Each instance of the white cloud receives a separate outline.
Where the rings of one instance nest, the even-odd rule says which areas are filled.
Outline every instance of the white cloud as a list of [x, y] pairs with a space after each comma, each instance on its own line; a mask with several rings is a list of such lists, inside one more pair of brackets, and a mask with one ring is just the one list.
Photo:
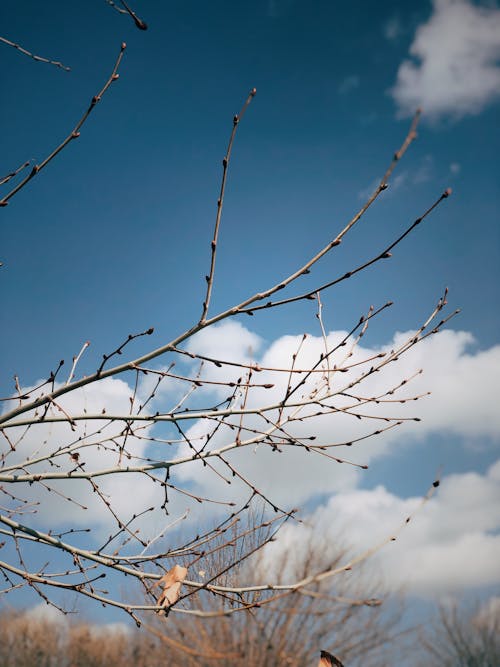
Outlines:
[[68, 626], [68, 616], [52, 605], [42, 602], [24, 611], [23, 616], [27, 619], [35, 623], [41, 622], [47, 622], [47, 623], [60, 625], [66, 627]]
[[[200, 353], [210, 357], [232, 360], [242, 363], [250, 363], [254, 360], [262, 345], [262, 339], [256, 334], [252, 332], [236, 321], [229, 321], [220, 326], [214, 326], [203, 330], [190, 340], [187, 348], [189, 352]], [[234, 373], [241, 374], [241, 370]], [[224, 372], [226, 377], [227, 367]]]
[[[115, 444], [124, 443], [123, 432], [123, 423], [109, 424], [105, 418], [100, 420], [78, 421], [73, 431], [67, 422], [59, 423], [35, 424], [25, 434], [23, 426], [9, 429], [9, 436], [12, 442], [19, 440], [15, 451], [8, 454], [5, 461], [5, 466], [15, 466], [25, 461], [41, 460], [26, 467], [24, 471], [34, 473], [48, 471], [64, 472], [78, 469], [77, 464], [87, 471], [127, 465], [129, 460], [125, 455], [121, 460]], [[92, 487], [87, 480], [68, 479], [64, 480], [49, 480], [45, 483], [16, 485], [17, 495], [38, 504], [34, 515], [30, 517], [31, 524], [42, 530], [68, 524], [76, 528], [88, 527], [106, 532], [117, 523], [97, 493], [92, 492]], [[108, 414], [128, 414], [133, 390], [124, 380], [108, 378], [64, 395], [57, 400], [57, 404], [69, 415], [81, 414], [100, 415], [104, 407]], [[149, 507], [159, 492], [149, 484], [145, 484], [138, 475], [119, 475], [96, 478], [100, 490], [105, 498], [111, 498], [113, 508], [124, 521], [128, 521], [132, 515]], [[127, 436], [127, 449], [138, 457], [145, 456], [147, 442], [137, 437]], [[72, 443], [79, 446], [79, 462], [72, 460], [69, 453], [62, 453], [52, 458], [52, 465], [46, 458], [49, 452], [57, 453], [61, 449], [65, 450]], [[48, 416], [60, 417], [61, 413], [57, 407], [49, 407]], [[147, 436], [149, 431], [149, 427], [139, 430], [138, 435]], [[135, 486], [141, 492], [136, 494], [129, 492]]]
[[[68, 616], [52, 605], [43, 602], [27, 609], [23, 613], [24, 618], [36, 624], [41, 622], [57, 626], [65, 633], [70, 633], [71, 624]], [[125, 640], [127, 635], [131, 633], [131, 626], [122, 622], [100, 623], [99, 624], [89, 623], [85, 623], [83, 627], [87, 628], [93, 637], [102, 639], [114, 635], [123, 635]]]
[[[471, 333], [446, 330], [414, 347], [408, 357], [406, 371], [422, 367], [425, 373], [416, 381], [414, 389], [419, 390], [429, 389], [432, 393], [431, 397], [419, 404], [418, 411], [423, 420], [423, 435], [437, 432], [452, 434], [463, 438], [472, 437], [499, 439], [500, 434], [500, 412], [496, 407], [497, 398], [500, 394], [500, 381], [497, 370], [500, 363], [500, 345], [472, 353], [467, 350], [475, 342]], [[395, 344], [405, 338], [406, 334], [397, 334], [395, 338]], [[412, 429], [413, 433], [418, 433], [419, 429]]]
[[[396, 590], [402, 587], [414, 594], [431, 597], [478, 586], [500, 584], [500, 513], [500, 460], [483, 476], [473, 472], [445, 477], [437, 493], [414, 517], [395, 542], [390, 542], [370, 561], [376, 572], [381, 571], [386, 583]], [[279, 550], [300, 549], [300, 545], [320, 537], [330, 539], [333, 547], [341, 534], [348, 539], [355, 555], [391, 536], [408, 515], [414, 512], [420, 502], [419, 498], [399, 498], [380, 486], [370, 491], [353, 491], [332, 496], [327, 503], [317, 508], [305, 525], [289, 525], [284, 528], [273, 548]]]
[[456, 175], [458, 175], [459, 174], [461, 170], [461, 166], [459, 163], [455, 162], [454, 162], [450, 164], [450, 170], [451, 174]]
[[[364, 410], [375, 416], [389, 416], [403, 418], [421, 417], [419, 425], [411, 421], [393, 430], [348, 447], [337, 447], [329, 453], [362, 464], [368, 464], [380, 456], [389, 456], [393, 446], [408, 446], [432, 434], [448, 434], [462, 444], [480, 439], [493, 443], [500, 443], [500, 413], [497, 408], [497, 397], [500, 393], [500, 381], [497, 369], [500, 365], [500, 345], [484, 351], [468, 352], [475, 341], [470, 333], [449, 330], [427, 338], [400, 358], [369, 378], [354, 392], [364, 396], [380, 395], [424, 368], [424, 373], [415, 377], [394, 398], [405, 398], [431, 391], [432, 395], [416, 402], [381, 404]], [[300, 505], [316, 495], [354, 489], [357, 484], [360, 469], [347, 465], [339, 465], [322, 456], [286, 444], [281, 447], [282, 453], [264, 445], [238, 449], [229, 454], [229, 460], [238, 462], [238, 470], [279, 505], [293, 506]], [[295, 422], [287, 427], [294, 437], [316, 436], [315, 444], [343, 443], [374, 431], [381, 425], [378, 419], [359, 420], [350, 415], [336, 413]], [[244, 492], [234, 479], [230, 487], [196, 462], [177, 469], [178, 479], [194, 484], [201, 494], [229, 499], [241, 498]], [[273, 342], [258, 359], [261, 366], [287, 368], [301, 344], [302, 336], [284, 336]], [[273, 389], [255, 391], [247, 400], [247, 407], [273, 404], [281, 400], [287, 376], [263, 372], [254, 375], [254, 382], [274, 382]], [[296, 358], [296, 368], [310, 368], [324, 348], [322, 337], [308, 336]], [[384, 348], [356, 347], [350, 360], [354, 363], [373, 356], [385, 349], [395, 348], [411, 336], [411, 332], [399, 333]], [[213, 338], [221, 349], [230, 344], [232, 332], [222, 325], [215, 329]], [[220, 429], [210, 445], [215, 448], [234, 440], [234, 431]], [[189, 431], [189, 437], [203, 437], [212, 426], [210, 422], [199, 421]], [[336, 377], [335, 387], [350, 383], [363, 366], [359, 366]], [[207, 378], [220, 380], [225, 371], [210, 364], [206, 369]], [[266, 427], [261, 418], [255, 416], [244, 421], [248, 429]], [[344, 332], [329, 333], [329, 345], [335, 345], [344, 336]], [[332, 357], [332, 364], [339, 363], [344, 351]], [[304, 385], [304, 393], [310, 392], [312, 384]], [[223, 466], [217, 468], [231, 477]]]
[[477, 6], [466, 0], [434, 0], [432, 14], [429, 20], [417, 29], [410, 51], [413, 60], [404, 60], [399, 68], [396, 83], [390, 92], [397, 104], [399, 116], [413, 115], [417, 107], [422, 107], [428, 118], [434, 119], [444, 116], [459, 117], [478, 114], [492, 101], [500, 95], [500, 68], [498, 61], [500, 54], [500, 9], [493, 7]]
[[[408, 422], [395, 429], [349, 446], [334, 447], [328, 453], [363, 465], [410, 446], [432, 434], [450, 435], [459, 447], [480, 439], [492, 448], [500, 444], [500, 412], [497, 405], [500, 392], [500, 345], [478, 351], [471, 333], [448, 330], [429, 337], [349, 391], [362, 397], [379, 396], [398, 386], [403, 379], [414, 378], [389, 397], [397, 402], [363, 407], [372, 417], [423, 418], [420, 423]], [[483, 475], [472, 472], [446, 476], [436, 496], [423, 508], [395, 543], [388, 544], [374, 561], [394, 588], [402, 584], [411, 591], [424, 596], [477, 586], [500, 584], [500, 460]], [[284, 508], [299, 507], [311, 500], [328, 497], [310, 517], [323, 537], [338, 541], [339, 534], [359, 552], [387, 537], [418, 504], [419, 498], [400, 498], [381, 486], [368, 491], [358, 489], [359, 469], [284, 443], [278, 452], [265, 445], [238, 448], [226, 455], [227, 461], [276, 504]], [[257, 363], [263, 368], [288, 368], [295, 354], [295, 369], [311, 368], [325, 348], [322, 336], [283, 336], [267, 345], [254, 333], [239, 323], [225, 323], [204, 332], [192, 340], [189, 351], [243, 363]], [[97, 528], [97, 535], [108, 534], [115, 521], [85, 483], [73, 480], [59, 483], [57, 489], [89, 507], [84, 511], [37, 485], [25, 488], [32, 499], [41, 501], [36, 525], [56, 532], [59, 525]], [[141, 518], [141, 536], [157, 536], [167, 521], [159, 508], [164, 498], [158, 486], [138, 475], [125, 474], [98, 482], [122, 520], [154, 505], [158, 512]], [[344, 443], [379, 429], [381, 421], [342, 413], [315, 416], [309, 407], [297, 415], [306, 419], [289, 423], [286, 428], [296, 439], [315, 435], [314, 444]], [[173, 468], [171, 482], [201, 495], [223, 501], [248, 499], [250, 492], [221, 461], [213, 466], [230, 481], [230, 485], [198, 461]], [[105, 404], [108, 413], [127, 413], [133, 389], [122, 379], [106, 379], [87, 389], [59, 399], [64, 411], [98, 413]], [[42, 424], [27, 432], [16, 456], [32, 454], [83, 436], [92, 444], [91, 430], [101, 429], [100, 437], [107, 434], [106, 421], [80, 422], [75, 433], [66, 425]], [[273, 388], [255, 387], [246, 399], [244, 389], [236, 402], [245, 400], [248, 408], [280, 402], [289, 374], [263, 370], [253, 373], [252, 382], [263, 384], [273, 382]], [[352, 366], [386, 350], [397, 349], [413, 332], [398, 333], [383, 347], [368, 346], [366, 335], [357, 347], [341, 346], [329, 362], [340, 366], [345, 358]], [[117, 454], [93, 446], [83, 450], [81, 456], [89, 470], [117, 464]], [[315, 539], [315, 533], [305, 525], [287, 525], [283, 533], [284, 549]], [[210, 385], [197, 389], [198, 404], [211, 405], [228, 395], [227, 386]], [[345, 373], [334, 373], [333, 386], [341, 390], [368, 368], [362, 362]], [[245, 418], [242, 439], [252, 437], [254, 430], [270, 427], [260, 416]], [[227, 377], [228, 369], [206, 362], [202, 378], [216, 381]], [[191, 519], [198, 524], [218, 506], [194, 503]], [[235, 430], [220, 428], [209, 447], [218, 447], [234, 440]], [[191, 438], [204, 435], [212, 425], [201, 419], [186, 431]], [[150, 453], [144, 440], [130, 438], [129, 449], [141, 457]], [[152, 410], [168, 410], [171, 398], [167, 390], [156, 398]], [[171, 523], [185, 508], [184, 500], [173, 497]], [[329, 347], [339, 345], [346, 333], [339, 331], [327, 334]], [[432, 396], [403, 404], [398, 401], [424, 393], [431, 389]], [[312, 391], [312, 383], [308, 381], [296, 393], [298, 398]], [[59, 462], [63, 470], [73, 464], [67, 455]], [[231, 379], [242, 376], [242, 369], [233, 366]], [[178, 449], [179, 456], [191, 451], [183, 444]], [[337, 406], [342, 407], [348, 399], [338, 399]]]
[[99, 625], [97, 624], [90, 624], [87, 626], [92, 636], [98, 639], [105, 640], [107, 637], [115, 635], [122, 636], [123, 640], [127, 642], [127, 635], [130, 635], [132, 629], [131, 626], [121, 622], [115, 622], [113, 623], [107, 623]]
[[[457, 439], [459, 446], [480, 439], [494, 447], [500, 440], [500, 413], [497, 408], [497, 397], [500, 393], [500, 346], [481, 351], [470, 351], [475, 339], [468, 333], [449, 330], [430, 337], [352, 390], [362, 396], [382, 395], [423, 368], [426, 370], [390, 397], [400, 400], [431, 390], [434, 395], [404, 404], [398, 402], [364, 407], [374, 418], [359, 420], [352, 415], [340, 413], [312, 417], [310, 408], [297, 415], [306, 419], [289, 423], [287, 429], [296, 438], [315, 437], [314, 445], [349, 442], [379, 429], [381, 422], [375, 417], [423, 418], [419, 424], [411, 422], [353, 445], [332, 448], [327, 453], [360, 464], [367, 464], [382, 456], [389, 456], [393, 447], [407, 447], [431, 434], [447, 434]], [[267, 444], [234, 449], [227, 457], [247, 479], [280, 506], [299, 506], [316, 496], [351, 491], [357, 487], [360, 470], [348, 464], [339, 465], [319, 453], [311, 453], [286, 443], [274, 452]], [[227, 322], [204, 332], [191, 341], [190, 351], [243, 363], [257, 362], [263, 367], [288, 368], [297, 350], [296, 368], [311, 368], [325, 348], [321, 336], [283, 336], [266, 347], [258, 336], [240, 324]], [[114, 520], [86, 482], [71, 480], [50, 485], [88, 507], [83, 510], [37, 485], [27, 487], [30, 497], [41, 502], [37, 521], [53, 527], [70, 523], [74, 527], [92, 527], [108, 531]], [[151, 506], [159, 507], [164, 499], [160, 488], [143, 477], [130, 473], [99, 479], [99, 484], [123, 520]], [[215, 466], [231, 481], [230, 485], [198, 461], [174, 467], [172, 482], [179, 486], [186, 485], [200, 495], [227, 501], [246, 499], [250, 494], [222, 463]], [[61, 406], [71, 414], [82, 410], [97, 413], [106, 405], [108, 413], [127, 413], [132, 389], [120, 378], [98, 382], [92, 390], [79, 391], [60, 399]], [[16, 456], [26, 455], [83, 436], [85, 429], [88, 443], [94, 442], [90, 430], [103, 430], [105, 421], [79, 422], [78, 432], [72, 433], [67, 425], [41, 424], [26, 434]], [[252, 383], [273, 383], [273, 388], [254, 388], [247, 398], [247, 407], [279, 403], [288, 380], [288, 374], [263, 371], [254, 373]], [[92, 446], [83, 450], [81, 456], [88, 470], [117, 464], [117, 454]], [[356, 346], [348, 362], [357, 363], [399, 345], [413, 334], [399, 333], [383, 347]], [[228, 396], [228, 387], [213, 386], [198, 388], [195, 397], [198, 405], [213, 405]], [[141, 530], [157, 535], [165, 521], [160, 512], [141, 518]], [[367, 367], [362, 364], [335, 376], [334, 387], [340, 388], [351, 382]], [[204, 379], [218, 381], [228, 377], [228, 369], [207, 362], [202, 371]], [[253, 437], [253, 428], [270, 428], [261, 416], [245, 418], [242, 439]], [[218, 447], [232, 441], [236, 431], [220, 427], [209, 447]], [[199, 420], [187, 430], [189, 438], [203, 437], [214, 423]], [[129, 438], [129, 448], [136, 456], [146, 456], [151, 453], [143, 439]], [[167, 391], [158, 395], [151, 407], [152, 411], [171, 409], [171, 397]], [[340, 343], [346, 332], [330, 332], [327, 339], [331, 346]], [[186, 504], [173, 498], [172, 519], [184, 511]], [[340, 365], [349, 348], [341, 347], [330, 361]], [[242, 369], [234, 367], [229, 371], [232, 381], [242, 376]], [[312, 383], [307, 381], [296, 397], [311, 391]], [[60, 462], [64, 469], [74, 465], [66, 454]], [[192, 450], [181, 444], [177, 453], [180, 457]], [[348, 399], [337, 399], [338, 408]], [[193, 519], [199, 519], [199, 505]], [[175, 454], [169, 447], [168, 458]], [[245, 399], [243, 391], [237, 401]]]

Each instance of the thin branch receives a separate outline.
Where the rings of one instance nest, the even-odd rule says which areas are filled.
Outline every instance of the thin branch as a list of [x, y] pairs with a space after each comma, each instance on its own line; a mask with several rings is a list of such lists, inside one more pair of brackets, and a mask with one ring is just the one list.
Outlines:
[[232, 149], [237, 128], [246, 110], [257, 92], [254, 87], [250, 92], [239, 114], [234, 116], [232, 129], [226, 153], [222, 161], [223, 170], [219, 196], [217, 203], [217, 211], [213, 237], [211, 244], [211, 261], [209, 275], [206, 276], [207, 288], [200, 323], [205, 324], [209, 307], [213, 285], [215, 268], [217, 245], [221, 218], [223, 207], [228, 170]]
[[[368, 201], [337, 236], [337, 237], [313, 257], [299, 270], [291, 274], [288, 278], [262, 293], [258, 293], [246, 299], [238, 305], [230, 308], [207, 320], [199, 322], [166, 344], [143, 355], [135, 360], [110, 368], [99, 371], [52, 392], [51, 397], [55, 398], [74, 389], [90, 384], [98, 379], [115, 376], [141, 365], [150, 360], [175, 350], [182, 343], [203, 329], [242, 312], [251, 304], [268, 296], [283, 288], [305, 273], [324, 255], [340, 243], [341, 239], [356, 223], [382, 190], [385, 189], [388, 176], [392, 173], [396, 163], [415, 137], [415, 126], [419, 116], [416, 116], [408, 134], [400, 149], [395, 155], [379, 187]], [[43, 396], [24, 406], [19, 407], [3, 414], [0, 420], [3, 424], [17, 415], [45, 404], [50, 400], [47, 396]], [[317, 287], [314, 292], [318, 291]]]
[[70, 384], [74, 377], [76, 367], [79, 361], [86, 349], [90, 346], [90, 342], [86, 341], [77, 355], [73, 359], [72, 367], [70, 373], [66, 382], [66, 386]]
[[242, 308], [237, 312], [252, 314], [260, 310], [279, 306], [303, 300], [317, 298], [318, 294], [338, 284], [367, 269], [367, 268], [380, 261], [391, 257], [391, 251], [398, 245], [422, 222], [426, 219], [443, 200], [448, 198], [452, 192], [451, 188], [447, 188], [420, 217], [415, 220], [400, 236], [371, 259], [360, 265], [354, 269], [333, 280], [316, 287], [310, 291], [291, 297], [284, 299], [246, 308]]
[[112, 0], [106, 0], [107, 4], [114, 8], [118, 13], [129, 15], [133, 20], [137, 28], [141, 30], [147, 30], [148, 26], [142, 19], [140, 19], [134, 11], [130, 9], [124, 0], [119, 0], [124, 9], [122, 9], [116, 5], [116, 3]]
[[30, 165], [30, 161], [27, 161], [21, 165], [13, 171], [4, 176], [5, 177], [0, 178], [0, 186], [5, 184], [10, 181], [10, 180], [16, 176]]
[[40, 164], [35, 164], [29, 174], [6, 195], [0, 201], [0, 206], [6, 206], [11, 198], [24, 187], [37, 175], [73, 140], [79, 137], [81, 128], [91, 113], [111, 84], [119, 78], [118, 70], [127, 44], [122, 43], [120, 51], [111, 74], [104, 86], [98, 94], [93, 97], [88, 108], [85, 112], [72, 131]]
[[69, 71], [72, 69], [66, 66], [60, 62], [48, 59], [44, 57], [40, 56], [34, 54], [22, 47], [20, 45], [0, 36], [0, 42], [4, 43], [14, 48], [20, 52], [30, 57], [37, 62], [41, 62], [53, 65], [65, 71]]

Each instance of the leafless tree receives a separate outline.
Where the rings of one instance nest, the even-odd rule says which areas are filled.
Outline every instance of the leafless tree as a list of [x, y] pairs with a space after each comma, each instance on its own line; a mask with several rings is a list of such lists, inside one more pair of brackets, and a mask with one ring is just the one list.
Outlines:
[[129, 631], [118, 626], [105, 626], [103, 633], [97, 625], [67, 617], [26, 612], [20, 610], [4, 609], [0, 613], [0, 667], [89, 667], [147, 667], [164, 664], [168, 655], [163, 645], [153, 637], [148, 637], [142, 632]]
[[[66, 618], [44, 617], [40, 614], [35, 614], [18, 610], [3, 610], [0, 614], [0, 667], [89, 667], [150, 667], [167, 664], [172, 667], [184, 667], [192, 662], [186, 662], [186, 654], [177, 650], [173, 640], [168, 644], [153, 635], [119, 626], [99, 626], [81, 621], [76, 622]], [[326, 651], [315, 651], [315, 658], [309, 663], [311, 667], [318, 664], [317, 657], [320, 652], [319, 667], [343, 667], [341, 662]], [[213, 665], [220, 664], [221, 650], [209, 653], [207, 646], [201, 656], [194, 664], [199, 665], [208, 664]], [[212, 659], [208, 662], [204, 662], [209, 654]], [[228, 652], [222, 649], [222, 657]]]
[[[321, 294], [372, 266], [387, 261], [393, 252], [451, 193], [445, 191], [392, 240], [330, 281], [302, 290], [299, 283], [325, 255], [339, 251], [341, 244], [388, 186], [391, 175], [416, 136], [419, 112], [372, 195], [345, 225], [290, 274], [218, 312], [212, 312], [212, 298], [227, 177], [236, 133], [257, 91], [252, 88], [238, 114], [234, 116], [222, 170], [204, 289], [205, 295], [191, 326], [138, 356], [132, 352], [136, 339], [153, 335], [153, 328], [125, 336], [88, 375], [79, 375], [79, 363], [89, 344], [85, 342], [66, 371], [63, 361], [34, 387], [15, 377], [15, 392], [6, 389], [0, 421], [0, 490], [1, 494], [0, 533], [5, 543], [0, 564], [7, 592], [28, 585], [49, 603], [55, 591], [73, 592], [126, 611], [139, 623], [138, 612], [147, 611], [209, 617], [270, 604], [272, 600], [314, 591], [321, 583], [363, 561], [381, 545], [319, 571], [306, 571], [296, 580], [250, 582], [245, 587], [219, 584], [222, 575], [272, 539], [282, 523], [295, 518], [293, 498], [282, 508], [259, 486], [259, 479], [245, 473], [241, 460], [246, 450], [257, 447], [257, 455], [284, 455], [297, 449], [334, 464], [352, 462], [337, 453], [342, 447], [377, 436], [419, 417], [398, 415], [397, 406], [420, 398], [407, 392], [407, 376], [373, 396], [365, 387], [374, 374], [380, 374], [423, 339], [437, 332], [450, 317], [441, 317], [446, 304], [446, 292], [416, 331], [396, 348], [354, 361], [354, 352], [371, 323], [391, 306], [390, 302], [366, 308], [343, 339], [332, 345], [323, 327]], [[302, 367], [299, 347], [284, 366], [264, 367], [255, 362], [205, 356], [190, 349], [192, 338], [216, 324], [264, 311], [273, 311], [301, 301], [315, 302], [325, 347], [312, 363]], [[117, 78], [125, 48], [123, 43], [111, 74], [69, 134], [45, 159], [31, 167], [29, 161], [8, 171], [0, 183], [7, 188], [0, 205], [6, 206], [81, 133], [82, 127]], [[260, 544], [220, 561], [220, 568], [198, 577], [197, 563], [222, 536], [230, 535], [223, 547], [229, 555], [235, 540], [244, 543], [249, 529], [241, 529], [235, 538], [231, 531], [255, 500], [263, 503], [273, 515], [262, 522], [272, 527]], [[192, 505], [191, 514], [198, 514], [206, 504], [218, 507], [218, 524], [179, 543], [176, 530], [186, 514], [176, 513], [179, 497]], [[366, 431], [346, 442], [316, 440], [317, 421], [347, 414], [366, 424]], [[201, 497], [181, 475], [183, 468], [196, 469], [199, 476], [213, 476], [228, 488], [238, 487], [238, 493]], [[151, 598], [146, 605], [136, 599], [121, 600], [115, 590], [122, 578], [139, 582]], [[226, 606], [212, 610], [189, 605], [189, 598], [199, 590], [218, 596]], [[103, 536], [103, 525], [84, 525], [83, 514], [97, 508], [114, 523], [114, 531]], [[124, 390], [119, 401], [106, 400], [112, 382]], [[214, 404], [209, 390], [223, 387], [226, 397]], [[149, 534], [142, 528], [150, 515], [157, 532]], [[144, 22], [123, 2], [122, 9], [136, 21]], [[55, 513], [65, 526], [56, 532], [52, 521]], [[39, 57], [44, 63], [60, 66], [59, 62]], [[161, 392], [165, 385], [176, 388], [173, 393]], [[198, 436], [190, 435], [193, 424], [197, 424]]]
[[434, 622], [432, 627], [422, 639], [422, 645], [428, 656], [424, 665], [444, 667], [495, 667], [500, 664], [500, 598], [492, 598], [489, 603], [480, 608], [476, 606], [468, 609], [455, 603], [441, 606], [438, 617]]
[[[361, 565], [352, 571], [343, 573], [341, 577], [315, 582], [290, 594], [276, 595], [274, 590], [257, 591], [245, 599], [250, 609], [236, 617], [196, 618], [187, 623], [183, 617], [177, 615], [170, 617], [166, 625], [161, 617], [144, 619], [144, 627], [164, 645], [172, 664], [182, 664], [188, 667], [209, 667], [214, 664], [224, 667], [274, 667], [278, 665], [297, 667], [313, 666], [320, 647], [325, 667], [346, 664], [352, 667], [385, 667], [396, 653], [395, 642], [405, 643], [398, 623], [404, 608], [403, 598], [398, 594], [385, 594], [383, 584]], [[235, 540], [229, 554], [225, 538], [216, 540], [220, 549], [211, 550], [198, 564], [200, 574], [224, 570], [225, 561], [240, 562], [216, 582], [232, 589], [244, 587], [251, 581], [265, 581], [271, 578], [278, 585], [291, 580], [296, 581], [307, 577], [312, 572], [328, 572], [350, 559], [348, 549], [334, 546], [320, 537], [312, 543], [295, 544], [291, 550], [278, 545], [278, 551], [268, 547], [259, 550], [247, 561], [241, 558], [245, 552], [265, 541], [265, 536], [250, 532], [243, 543]], [[239, 595], [229, 595], [224, 599], [203, 590], [190, 597], [189, 606], [212, 612], [241, 604]]]

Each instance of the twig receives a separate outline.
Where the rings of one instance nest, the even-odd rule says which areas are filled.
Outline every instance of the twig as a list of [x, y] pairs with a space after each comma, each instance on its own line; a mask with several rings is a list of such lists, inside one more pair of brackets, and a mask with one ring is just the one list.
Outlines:
[[[262, 293], [257, 293], [234, 306], [203, 322], [201, 321], [169, 342], [132, 361], [110, 368], [101, 370], [75, 382], [69, 387], [62, 387], [52, 392], [52, 397], [56, 398], [66, 392], [89, 384], [99, 379], [118, 375], [141, 365], [150, 360], [177, 349], [180, 344], [189, 339], [196, 333], [207, 327], [229, 318], [241, 312], [249, 312], [259, 307], [247, 308], [251, 304], [273, 294], [309, 271], [310, 267], [334, 247], [340, 243], [342, 237], [350, 230], [379, 194], [386, 186], [387, 174], [392, 173], [396, 163], [409, 145], [415, 136], [414, 127], [418, 119], [417, 115], [404, 142], [394, 157], [384, 176], [382, 183], [369, 200], [334, 239], [311, 259], [300, 269], [289, 276], [285, 280]], [[49, 401], [48, 396], [43, 396], [24, 406], [19, 407], [3, 414], [0, 419], [0, 423], [4, 423], [21, 413], [45, 404]], [[443, 195], [428, 211], [427, 215], [443, 199]], [[398, 242], [409, 233], [408, 229], [399, 239]], [[410, 227], [412, 229], [421, 219]], [[316, 288], [313, 293], [322, 289]], [[451, 193], [447, 189], [447, 196]], [[370, 261], [367, 265], [378, 259]]]
[[[292, 297], [255, 306], [243, 308], [239, 308], [238, 312], [252, 314], [259, 310], [275, 307], [307, 299], [315, 299], [316, 295], [348, 279], [380, 261], [391, 257], [391, 251], [405, 239], [421, 222], [425, 220], [442, 201], [450, 196], [452, 192], [451, 188], [447, 188], [420, 217], [415, 220], [396, 240], [391, 243], [374, 257], [352, 270], [333, 280], [316, 287], [312, 290]], [[261, 295], [257, 295], [259, 300], [269, 295], [269, 291]]]
[[83, 345], [79, 353], [74, 357], [73, 358], [72, 369], [71, 367], [70, 373], [66, 382], [66, 385], [69, 385], [73, 379], [76, 368], [77, 365], [81, 357], [85, 351], [90, 345], [90, 341], [86, 341]]
[[65, 71], [69, 71], [72, 69], [64, 65], [61, 62], [48, 59], [34, 54], [25, 49], [19, 45], [3, 37], [0, 37], [0, 41], [14, 48], [24, 54], [30, 57], [35, 61], [42, 62], [53, 65]]
[[0, 201], [0, 206], [6, 206], [11, 198], [18, 192], [56, 157], [72, 140], [77, 139], [80, 135], [80, 130], [86, 120], [111, 84], [119, 78], [118, 69], [120, 64], [126, 47], [126, 43], [122, 43], [120, 51], [111, 74], [104, 86], [98, 94], [93, 97], [88, 108], [83, 115], [70, 134], [39, 164], [35, 164], [28, 176], [27, 176], [6, 195]]
[[330, 387], [330, 356], [328, 353], [328, 344], [327, 335], [324, 326], [322, 314], [322, 310], [323, 308], [320, 296], [320, 292], [316, 292], [316, 296], [318, 307], [316, 316], [319, 322], [323, 341], [325, 349], [326, 365], [325, 375], [327, 380], [327, 384], [328, 390]]
[[256, 93], [256, 89], [254, 87], [250, 92], [239, 114], [233, 116], [233, 125], [226, 153], [222, 161], [223, 170], [219, 196], [217, 203], [217, 211], [213, 237], [211, 244], [211, 261], [209, 275], [206, 276], [207, 288], [200, 323], [205, 324], [210, 302], [214, 277], [217, 246], [220, 224], [224, 200], [228, 169], [232, 148], [238, 125], [248, 107]]
[[139, 18], [135, 12], [130, 9], [124, 0], [119, 0], [124, 9], [119, 8], [113, 0], [106, 0], [107, 4], [114, 8], [117, 11], [122, 14], [128, 14], [133, 20], [138, 29], [143, 30], [147, 30], [148, 26], [143, 20]]
[[5, 184], [11, 180], [13, 178], [19, 174], [19, 173], [30, 165], [30, 161], [27, 161], [21, 165], [16, 169], [3, 177], [0, 180], [0, 186]]

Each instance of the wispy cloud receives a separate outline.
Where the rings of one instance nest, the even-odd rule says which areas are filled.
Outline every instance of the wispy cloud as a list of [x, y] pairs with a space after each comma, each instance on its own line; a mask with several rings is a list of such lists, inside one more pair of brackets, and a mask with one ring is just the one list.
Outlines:
[[431, 180], [434, 166], [434, 161], [432, 155], [425, 155], [422, 159], [417, 169], [412, 178], [412, 182], [416, 185], [427, 182]]
[[[408, 171], [402, 171], [391, 179], [388, 189], [385, 193], [386, 197], [398, 191], [408, 180]], [[357, 194], [359, 200], [365, 201], [372, 195], [379, 185], [380, 181], [380, 178], [376, 178], [371, 181], [369, 185], [359, 190]]]
[[[397, 174], [390, 180], [388, 189], [385, 194], [386, 197], [392, 195], [402, 188], [407, 189], [427, 182], [432, 179], [434, 168], [434, 160], [432, 156], [428, 154], [423, 157], [415, 170], [411, 172], [407, 170], [401, 172]], [[359, 190], [357, 194], [358, 198], [363, 201], [367, 200], [373, 193], [379, 185], [380, 180], [377, 178], [370, 182], [368, 186]]]
[[383, 33], [386, 39], [390, 41], [396, 41], [403, 31], [402, 24], [397, 16], [391, 18], [384, 24], [383, 29]]
[[351, 92], [355, 89], [359, 87], [360, 83], [360, 78], [356, 75], [351, 75], [344, 78], [341, 82], [338, 87], [338, 93], [342, 95], [347, 94]]
[[[439, 491], [415, 517], [394, 543], [387, 544], [374, 560], [375, 570], [382, 573], [387, 584], [397, 590], [402, 586], [409, 592], [425, 597], [452, 593], [479, 586], [500, 584], [500, 534], [500, 516], [497, 510], [500, 500], [500, 459], [483, 475], [472, 472], [450, 475], [443, 479]], [[334, 495], [324, 504], [318, 507], [304, 523], [285, 527], [273, 549], [288, 551], [298, 549], [316, 535], [321, 535], [333, 545], [337, 543], [339, 533], [348, 535], [355, 554], [389, 538], [405, 518], [417, 510], [420, 498], [401, 498], [379, 486], [372, 490], [355, 490]]]
[[500, 10], [495, 7], [476, 6], [467, 0], [434, 0], [432, 16], [418, 28], [410, 49], [411, 60], [404, 60], [399, 68], [396, 83], [390, 92], [397, 105], [399, 117], [412, 115], [417, 107], [422, 106], [428, 117], [433, 120], [446, 116], [458, 118], [479, 113], [500, 94]]

